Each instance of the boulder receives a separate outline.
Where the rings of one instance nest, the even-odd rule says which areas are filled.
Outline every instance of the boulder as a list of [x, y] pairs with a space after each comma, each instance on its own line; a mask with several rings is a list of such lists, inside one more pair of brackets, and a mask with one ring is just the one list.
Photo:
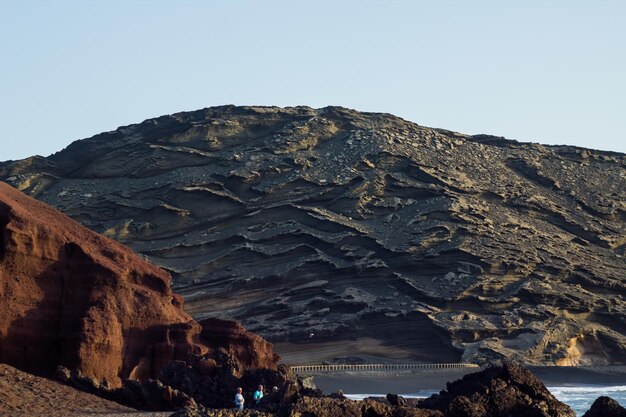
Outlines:
[[387, 401], [392, 405], [395, 406], [400, 406], [405, 407], [407, 406], [407, 402], [405, 398], [396, 394], [388, 393], [386, 396]]
[[556, 399], [547, 389], [540, 380], [529, 371], [517, 365], [509, 364], [494, 366], [479, 372], [466, 375], [460, 380], [447, 384], [447, 389], [419, 402], [418, 407], [440, 411], [447, 417], [508, 417], [512, 416], [537, 417], [575, 417], [575, 413], [570, 407]]
[[618, 402], [611, 398], [606, 396], [601, 396], [596, 399], [589, 410], [581, 417], [626, 417], [626, 409], [619, 404]]

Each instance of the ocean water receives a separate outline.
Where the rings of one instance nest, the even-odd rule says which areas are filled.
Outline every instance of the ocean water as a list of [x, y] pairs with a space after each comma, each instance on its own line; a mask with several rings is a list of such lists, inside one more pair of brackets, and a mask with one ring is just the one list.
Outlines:
[[[547, 387], [556, 398], [570, 406], [576, 412], [578, 417], [581, 417], [591, 406], [594, 401], [600, 396], [608, 396], [619, 402], [621, 405], [626, 407], [626, 386], [619, 386], [580, 385], [576, 386], [559, 386]], [[413, 393], [405, 394], [399, 394], [408, 398], [426, 398], [440, 391], [425, 390]], [[387, 394], [345, 394], [349, 399], [361, 400], [371, 396], [382, 397]]]
[[575, 410], [578, 416], [582, 416], [591, 406], [594, 401], [600, 396], [608, 396], [619, 402], [622, 406], [626, 406], [626, 386], [606, 386], [590, 385], [582, 386], [556, 386], [548, 388], [553, 395], [561, 401], [567, 404]]

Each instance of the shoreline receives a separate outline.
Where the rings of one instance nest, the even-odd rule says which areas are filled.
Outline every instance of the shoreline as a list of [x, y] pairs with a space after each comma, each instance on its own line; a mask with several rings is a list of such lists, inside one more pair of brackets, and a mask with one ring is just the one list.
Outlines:
[[[337, 392], [341, 388], [346, 395], [361, 394], [384, 395], [388, 393], [409, 395], [424, 391], [438, 392], [445, 389], [447, 383], [461, 378], [465, 375], [480, 371], [467, 369], [430, 369], [415, 371], [346, 371], [324, 372], [308, 372], [301, 374], [313, 376], [314, 383], [326, 394]], [[548, 387], [587, 386], [611, 386], [626, 385], [626, 366], [563, 367], [553, 366], [528, 366], [527, 368], [534, 374]]]

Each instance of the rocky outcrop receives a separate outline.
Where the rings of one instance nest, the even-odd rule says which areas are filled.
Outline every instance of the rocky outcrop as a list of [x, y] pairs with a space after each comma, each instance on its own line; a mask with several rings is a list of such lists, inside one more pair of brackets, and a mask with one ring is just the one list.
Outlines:
[[[54, 209], [2, 183], [0, 189], [0, 361], [38, 375], [54, 376], [57, 366], [68, 368], [67, 382], [78, 382], [94, 392], [119, 388], [127, 381], [158, 379], [171, 386], [177, 369], [189, 369], [197, 375], [206, 395], [213, 395], [213, 403], [225, 402], [211, 386], [230, 391], [248, 374], [270, 379], [276, 384], [284, 382], [276, 368], [278, 359], [269, 343], [247, 331], [237, 323], [209, 319], [197, 324], [182, 308], [182, 298], [171, 292], [169, 274], [135, 255], [129, 248], [85, 228]], [[150, 389], [174, 405], [178, 401], [167, 386], [156, 384], [155, 388], [136, 386], [136, 390]], [[132, 394], [133, 386], [126, 384], [127, 392]]]
[[276, 368], [279, 358], [272, 350], [272, 345], [258, 335], [248, 332], [240, 323], [230, 320], [226, 320], [215, 318], [207, 318], [199, 322], [202, 328], [201, 337], [214, 349], [224, 349], [227, 355], [236, 357], [240, 365], [246, 369], [267, 368], [272, 369]]
[[86, 226], [121, 241], [172, 273], [174, 289], [185, 297], [187, 310], [198, 319], [213, 315], [239, 319], [248, 329], [270, 339], [289, 362], [318, 362], [348, 356], [369, 359], [375, 356], [418, 361], [455, 362], [512, 358], [533, 364], [626, 364], [626, 288], [623, 278], [626, 271], [626, 155], [572, 147], [526, 144], [485, 135], [472, 136], [420, 126], [387, 114], [362, 113], [332, 106], [324, 109], [225, 106], [155, 118], [76, 142], [55, 155], [0, 163], [0, 179], [54, 206]]
[[517, 365], [506, 364], [502, 366], [489, 368], [480, 372], [467, 375], [460, 380], [447, 384], [447, 389], [426, 399], [419, 402], [419, 407], [441, 411], [447, 417], [502, 417], [515, 416], [538, 417], [575, 417], [575, 412], [568, 406], [557, 400], [547, 389], [540, 380], [527, 370]]
[[387, 401], [392, 405], [395, 406], [407, 406], [407, 402], [405, 398], [396, 394], [388, 393], [386, 396]]
[[623, 407], [616, 401], [609, 397], [601, 396], [595, 400], [591, 407], [582, 417], [626, 417], [626, 409]]
[[108, 400], [142, 410], [173, 410], [196, 404], [195, 400], [188, 394], [164, 384], [158, 380], [152, 379], [142, 380], [128, 379], [124, 381], [122, 386], [112, 388], [106, 383], [92, 377], [88, 377], [75, 370], [71, 371], [60, 365], [57, 369], [56, 379], [80, 391], [93, 394]]

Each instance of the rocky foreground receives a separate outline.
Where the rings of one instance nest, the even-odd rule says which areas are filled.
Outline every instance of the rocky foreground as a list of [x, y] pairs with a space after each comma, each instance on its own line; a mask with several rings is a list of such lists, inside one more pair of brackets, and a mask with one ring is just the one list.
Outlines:
[[[292, 404], [274, 406], [272, 397], [260, 404], [259, 409], [263, 411], [275, 411], [267, 416], [350, 417], [549, 417], [574, 417], [575, 413], [570, 407], [558, 401], [537, 378], [523, 368], [513, 365], [503, 365], [465, 376], [462, 380], [449, 383], [446, 390], [413, 404], [396, 395], [389, 394], [385, 401], [378, 399], [367, 399], [363, 401], [355, 401], [334, 397], [313, 397], [309, 396], [298, 398]], [[193, 408], [177, 412], [173, 417], [196, 417], [238, 415], [232, 412], [228, 413]]]
[[[15, 417], [180, 417], [223, 417], [246, 416], [269, 417], [505, 417], [573, 417], [574, 413], [568, 406], [557, 401], [534, 376], [520, 367], [508, 365], [486, 369], [449, 384], [441, 393], [421, 401], [409, 400], [389, 393], [386, 398], [368, 399], [361, 401], [352, 401], [336, 395], [326, 396], [312, 392], [313, 396], [296, 396], [287, 401], [282, 396], [267, 395], [258, 407], [241, 412], [230, 409], [207, 408], [200, 404], [191, 404], [176, 412], [140, 412], [74, 389], [56, 382], [28, 374], [6, 365], [0, 365], [0, 415]], [[626, 409], [608, 397], [599, 397], [584, 417], [626, 417]]]
[[0, 163], [0, 179], [57, 208], [89, 228], [119, 240], [172, 273], [174, 288], [185, 297], [187, 310], [197, 319], [213, 315], [241, 320], [246, 327], [272, 340], [287, 360], [295, 362], [356, 361], [377, 357], [432, 362], [483, 361], [508, 357], [532, 364], [626, 364], [626, 260], [626, 155], [571, 147], [519, 143], [485, 135], [472, 136], [423, 127], [387, 114], [362, 113], [332, 106], [325, 109], [224, 106], [152, 119], [76, 142], [52, 156]]

